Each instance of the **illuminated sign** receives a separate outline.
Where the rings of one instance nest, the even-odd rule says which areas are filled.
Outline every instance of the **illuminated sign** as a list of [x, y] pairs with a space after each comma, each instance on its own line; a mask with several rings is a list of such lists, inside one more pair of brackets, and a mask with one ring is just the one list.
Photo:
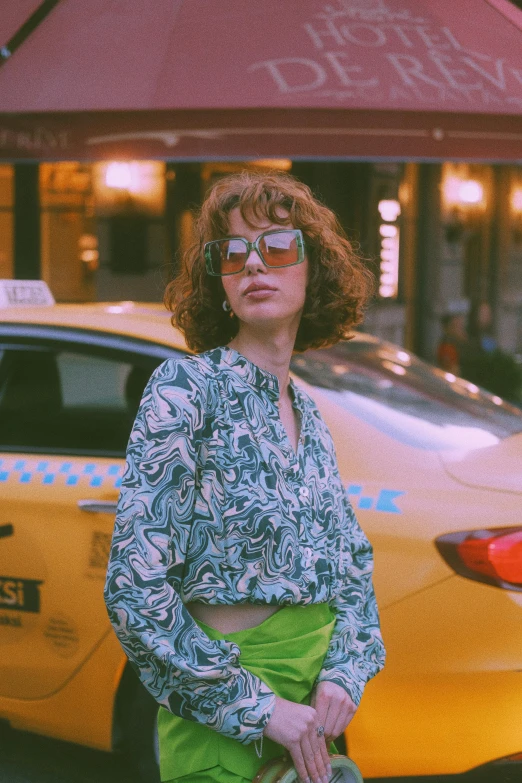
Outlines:
[[385, 199], [378, 202], [378, 209], [383, 222], [379, 225], [380, 243], [380, 264], [379, 287], [379, 295], [384, 298], [395, 298], [398, 294], [399, 270], [399, 244], [400, 230], [396, 223], [401, 211], [400, 204], [397, 200]]

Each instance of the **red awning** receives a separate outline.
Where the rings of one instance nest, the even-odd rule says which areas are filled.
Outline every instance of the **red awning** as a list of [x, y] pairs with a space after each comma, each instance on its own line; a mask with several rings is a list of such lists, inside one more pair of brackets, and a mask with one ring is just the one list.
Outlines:
[[522, 160], [522, 13], [506, 0], [294, 0], [268, 0], [248, 4], [241, 0], [123, 0], [113, 4], [102, 0], [62, 0], [0, 70], [0, 156], [4, 159], [90, 159], [124, 157], [196, 158], [301, 157]]
[[20, 28], [24, 23], [37, 9], [42, 0], [16, 0], [16, 2], [6, 2], [2, 4], [0, 19], [0, 47], [6, 45], [9, 40]]

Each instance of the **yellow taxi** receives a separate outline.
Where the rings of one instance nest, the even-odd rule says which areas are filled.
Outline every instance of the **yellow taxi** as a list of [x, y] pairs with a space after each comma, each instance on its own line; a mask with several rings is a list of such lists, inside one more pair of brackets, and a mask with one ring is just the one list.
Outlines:
[[[349, 752], [367, 778], [463, 773], [473, 768], [515, 767], [522, 759], [522, 411], [462, 380], [427, 365], [407, 351], [361, 333], [355, 339], [328, 349], [294, 355], [292, 375], [314, 398], [332, 432], [345, 488], [375, 551], [375, 585], [388, 657], [385, 670], [369, 683], [346, 738]], [[161, 306], [128, 302], [81, 305], [55, 305], [45, 284], [5, 280], [0, 286], [0, 718], [19, 728], [101, 749], [127, 749], [146, 782], [157, 780], [154, 703], [136, 679], [110, 626], [103, 599], [104, 578], [128, 435], [148, 376], [164, 358], [180, 356], [188, 349]]]

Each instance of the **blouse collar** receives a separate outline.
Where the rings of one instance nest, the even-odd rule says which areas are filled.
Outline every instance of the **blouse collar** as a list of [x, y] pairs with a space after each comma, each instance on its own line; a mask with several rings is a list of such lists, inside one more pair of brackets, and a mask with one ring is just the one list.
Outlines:
[[[235, 349], [229, 346], [223, 345], [210, 352], [219, 352], [220, 356], [217, 360], [218, 365], [223, 361], [246, 382], [266, 391], [270, 397], [277, 401], [279, 398], [279, 381], [277, 376], [261, 368]], [[295, 400], [298, 398], [298, 391], [293, 379], [289, 376], [289, 383], [293, 392]]]

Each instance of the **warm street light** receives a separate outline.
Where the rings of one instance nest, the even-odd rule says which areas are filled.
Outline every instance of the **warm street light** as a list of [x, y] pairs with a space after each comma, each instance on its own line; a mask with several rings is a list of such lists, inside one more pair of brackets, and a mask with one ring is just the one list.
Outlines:
[[96, 204], [96, 208], [99, 215], [109, 215], [131, 212], [159, 216], [163, 214], [165, 203], [165, 163], [158, 161], [137, 160], [139, 161], [120, 161], [98, 162], [93, 165], [94, 176], [93, 181]]
[[458, 207], [465, 208], [475, 206], [483, 206], [485, 202], [484, 187], [479, 181], [472, 179], [464, 179], [454, 176], [448, 176], [444, 181], [443, 191], [445, 203], [449, 207]]
[[518, 216], [522, 216], [522, 187], [519, 186], [513, 189], [511, 197], [511, 207], [513, 212]]
[[482, 185], [477, 180], [465, 180], [460, 184], [459, 191], [459, 198], [461, 203], [473, 205], [481, 203], [484, 195], [484, 190]]
[[132, 183], [132, 173], [130, 164], [123, 162], [112, 162], [107, 165], [105, 173], [105, 185], [110, 188], [130, 190]]

